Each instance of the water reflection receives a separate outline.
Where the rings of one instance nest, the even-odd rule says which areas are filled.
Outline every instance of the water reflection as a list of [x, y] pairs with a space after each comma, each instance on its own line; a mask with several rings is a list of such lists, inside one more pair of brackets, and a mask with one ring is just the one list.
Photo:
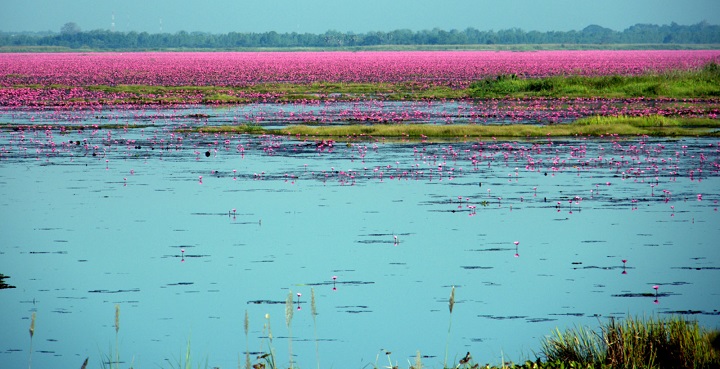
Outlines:
[[[350, 140], [319, 148], [314, 138], [232, 135], [178, 135], [171, 130], [177, 124], [166, 116], [188, 117], [196, 111], [154, 111], [153, 125], [137, 129], [0, 132], [0, 200], [3, 210], [0, 268], [17, 288], [3, 290], [0, 360], [15, 368], [26, 364], [28, 347], [24, 344], [31, 311], [39, 313], [33, 361], [36, 366], [74, 366], [114, 341], [113, 305], [123, 305], [121, 352], [138, 367], [158, 365], [181, 352], [191, 337], [193, 353], [222, 368], [237, 365], [238, 354], [267, 352], [266, 324], [273, 326], [278, 362], [286, 361], [285, 296], [293, 290], [293, 360], [302, 366], [314, 365], [316, 340], [323, 366], [371, 366], [380, 347], [398, 357], [414, 357], [418, 349], [432, 366], [442, 365], [447, 331], [447, 296], [452, 285], [458, 287], [449, 350], [458, 355], [470, 351], [477, 362], [496, 362], [501, 355], [518, 360], [538, 350], [539, 339], [553, 330], [629, 314], [684, 314], [714, 328], [720, 321], [715, 305], [720, 289], [716, 283], [720, 258], [714, 247], [720, 230], [717, 216], [719, 145], [716, 139], [551, 139], [512, 141], [418, 142]], [[317, 294], [317, 337], [307, 300], [312, 288]], [[245, 310], [249, 316], [249, 342], [240, 331]]]

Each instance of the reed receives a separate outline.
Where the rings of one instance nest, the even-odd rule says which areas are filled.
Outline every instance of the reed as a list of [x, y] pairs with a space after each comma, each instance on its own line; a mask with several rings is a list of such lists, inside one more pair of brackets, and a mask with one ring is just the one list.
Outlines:
[[33, 312], [31, 316], [31, 323], [29, 328], [30, 340], [30, 345], [28, 361], [28, 368], [31, 369], [32, 365], [32, 360], [33, 342], [34, 332], [35, 330], [36, 312]]
[[[171, 368], [184, 369], [192, 369], [191, 341], [192, 340], [188, 339], [184, 355], [181, 355], [176, 361], [176, 366], [171, 366]], [[206, 359], [205, 368], [209, 368], [207, 357]], [[197, 366], [200, 368], [200, 365]]]
[[588, 330], [582, 327], [578, 327], [562, 332], [557, 328], [550, 337], [542, 341], [542, 351], [549, 362], [557, 361], [572, 362], [593, 363], [602, 362], [605, 356], [600, 337], [594, 331]]
[[292, 321], [294, 309], [293, 308], [293, 296], [292, 291], [289, 291], [288, 295], [286, 299], [285, 310], [286, 325], [288, 329], [288, 346], [289, 350], [288, 354], [289, 358], [289, 364], [291, 369], [293, 368], [292, 345]]
[[[264, 330], [265, 336], [268, 341], [268, 352], [257, 357], [259, 359], [264, 360], [267, 365], [271, 369], [277, 368], [275, 360], [275, 352], [273, 344], [273, 336], [271, 328], [270, 319], [270, 315], [266, 313], [265, 316], [266, 322], [264, 326]], [[255, 369], [263, 369], [267, 366], [263, 363], [258, 363], [252, 366]]]
[[447, 363], [448, 353], [452, 323], [452, 314], [455, 302], [455, 286], [452, 286], [449, 301], [449, 324], [447, 336], [443, 368], [448, 368]]
[[320, 369], [319, 343], [318, 341], [317, 326], [316, 318], [317, 314], [316, 301], [315, 297], [314, 288], [311, 287], [311, 314], [313, 321], [314, 335], [316, 350], [316, 356], [317, 368]]
[[416, 353], [414, 364], [409, 364], [409, 369], [423, 369], [424, 366], [423, 366], [421, 354], [419, 350]]
[[116, 303], [115, 308], [115, 318], [114, 325], [116, 334], [115, 351], [115, 367], [119, 369], [119, 338], [118, 340], [119, 334], [119, 327], [120, 309], [120, 305]]
[[245, 311], [244, 322], [244, 330], [246, 341], [245, 363], [245, 367], [246, 369], [250, 369], [251, 365], [250, 355], [249, 344], [249, 315], [247, 310]]

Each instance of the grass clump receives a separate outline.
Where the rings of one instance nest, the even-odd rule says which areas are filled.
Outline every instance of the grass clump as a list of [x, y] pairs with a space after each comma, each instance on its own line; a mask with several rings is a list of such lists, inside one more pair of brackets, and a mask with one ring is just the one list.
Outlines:
[[538, 78], [522, 78], [514, 74], [502, 75], [473, 82], [467, 90], [468, 97], [478, 98], [521, 97], [585, 97], [589, 96], [606, 98], [661, 97], [687, 98], [698, 97], [715, 97], [720, 96], [720, 68], [717, 63], [712, 62], [700, 68], [691, 70], [678, 70], [659, 73], [649, 73], [637, 75], [583, 76], [579, 75], [565, 76], [553, 76]]
[[632, 117], [624, 116], [594, 116], [580, 119], [572, 123], [548, 125], [512, 124], [504, 125], [466, 125], [462, 124], [450, 125], [422, 124], [356, 124], [332, 126], [295, 125], [280, 129], [267, 129], [257, 125], [243, 125], [202, 127], [179, 129], [178, 133], [188, 133], [197, 132], [207, 134], [223, 133], [236, 134], [261, 134], [286, 135], [300, 137], [325, 137], [340, 140], [371, 140], [379, 137], [421, 140], [433, 138], [448, 139], [489, 138], [533, 138], [549, 136], [559, 137], [582, 136], [607, 136], [611, 135], [628, 136], [642, 135], [664, 137], [699, 136], [720, 137], [720, 120], [707, 118], [670, 118], [659, 116]]
[[664, 319], [645, 318], [643, 319], [630, 317], [622, 321], [612, 318], [606, 323], [602, 325], [599, 332], [578, 328], [564, 332], [557, 331], [542, 342], [542, 351], [548, 362], [575, 362], [585, 367], [640, 368], [720, 368], [720, 353], [713, 347], [712, 340], [717, 338], [718, 332], [712, 332], [700, 327], [697, 321], [687, 321], [675, 317]]
[[[418, 139], [439, 138], [448, 139], [485, 138], [526, 138], [552, 136], [556, 137], [583, 136], [606, 136], [610, 135], [631, 136], [641, 135], [656, 136], [720, 136], [720, 120], [705, 118], [669, 118], [658, 116], [632, 117], [620, 116], [612, 117], [591, 117], [580, 119], [570, 124], [538, 125], [519, 124], [501, 125], [445, 125], [423, 124], [386, 124], [330, 126], [316, 126], [298, 125], [276, 130], [263, 130], [266, 134], [326, 137], [338, 139], [370, 139], [382, 137], [391, 137], [405, 139]], [[201, 130], [206, 133], [229, 132], [238, 133], [237, 128], [227, 127], [206, 127]]]

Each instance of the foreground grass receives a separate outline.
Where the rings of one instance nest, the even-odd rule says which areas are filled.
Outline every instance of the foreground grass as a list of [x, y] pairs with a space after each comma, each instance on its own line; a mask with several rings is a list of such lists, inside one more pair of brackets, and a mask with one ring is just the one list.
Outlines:
[[665, 319], [643, 318], [634, 318], [630, 317], [622, 321], [611, 318], [607, 323], [601, 325], [600, 332], [590, 331], [584, 328], [577, 328], [562, 332], [558, 330], [542, 343], [542, 351], [548, 362], [575, 362], [579, 367], [616, 368], [720, 368], [720, 332], [703, 329], [696, 321], [691, 322], [675, 317]]
[[246, 125], [202, 127], [181, 130], [180, 132], [265, 134], [324, 137], [339, 139], [351, 138], [356, 139], [369, 139], [383, 137], [389, 138], [424, 139], [438, 138], [443, 139], [456, 139], [475, 138], [479, 139], [500, 138], [529, 138], [551, 136], [555, 137], [586, 136], [602, 137], [611, 135], [628, 136], [644, 135], [673, 137], [688, 136], [720, 136], [720, 120], [705, 118], [670, 118], [659, 116], [633, 117], [622, 116], [602, 117], [598, 116], [580, 119], [570, 124], [540, 125], [514, 124], [508, 125], [444, 125], [422, 124], [382, 124], [362, 125], [358, 124], [334, 126], [296, 125], [281, 129], [265, 129], [258, 126]]
[[[633, 369], [658, 369], [683, 368], [704, 369], [720, 368], [720, 331], [702, 328], [697, 321], [687, 321], [680, 317], [673, 316], [666, 318], [627, 318], [623, 320], [611, 318], [595, 330], [581, 326], [563, 332], [558, 329], [541, 341], [541, 350], [534, 361], [526, 361], [521, 364], [506, 362], [504, 357], [496, 358], [483, 357], [480, 362], [469, 352], [455, 363], [447, 363], [447, 346], [443, 369], [515, 368], [534, 369], [577, 368], [598, 369], [622, 368]], [[265, 314], [265, 320], [260, 338], [262, 351], [254, 353], [255, 358], [251, 359], [249, 350], [245, 352], [245, 364], [238, 355], [238, 369], [278, 369], [269, 314]], [[102, 368], [120, 368], [122, 364], [119, 347], [120, 306], [115, 304], [115, 347], [100, 361]], [[293, 292], [289, 290], [285, 305], [285, 316], [288, 333], [288, 347], [289, 369], [295, 368], [292, 352], [292, 337], [291, 324], [294, 308]], [[191, 369], [193, 365], [189, 339], [184, 353], [171, 368]], [[391, 352], [382, 350], [382, 354], [387, 358], [389, 366], [384, 366], [378, 354], [372, 368], [401, 369], [401, 363], [391, 358]], [[423, 355], [418, 351], [414, 361], [407, 360], [407, 369], [432, 368], [422, 363]], [[32, 367], [32, 347], [36, 315], [33, 311], [29, 330], [30, 334], [28, 368]], [[249, 347], [249, 317], [246, 309], [244, 324], [246, 347]], [[451, 320], [455, 299], [455, 290], [453, 286], [449, 301], [449, 311]], [[321, 369], [318, 339], [315, 335], [317, 368]], [[311, 302], [314, 325], [316, 312], [314, 292], [311, 288]], [[500, 366], [481, 365], [481, 362], [493, 361], [500, 359]], [[86, 369], [89, 361], [87, 357], [79, 368]], [[450, 320], [448, 332], [448, 343], [452, 324]], [[209, 368], [206, 358], [204, 367]]]

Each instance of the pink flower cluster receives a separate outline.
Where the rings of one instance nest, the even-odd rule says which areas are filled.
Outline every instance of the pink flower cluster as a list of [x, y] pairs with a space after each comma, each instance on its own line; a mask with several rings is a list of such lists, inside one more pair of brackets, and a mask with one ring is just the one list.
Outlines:
[[190, 85], [243, 86], [261, 83], [285, 82], [298, 83], [329, 82], [413, 82], [461, 87], [474, 80], [490, 76], [512, 73], [530, 77], [573, 74], [588, 75], [606, 75], [613, 74], [634, 75], [649, 71], [695, 68], [711, 61], [720, 62], [720, 50], [678, 51], [547, 51], [527, 52], [495, 51], [341, 52], [252, 52], [118, 53], [106, 53], [0, 54], [0, 86], [7, 87], [30, 84], [75, 86], [131, 84], [177, 86]]

